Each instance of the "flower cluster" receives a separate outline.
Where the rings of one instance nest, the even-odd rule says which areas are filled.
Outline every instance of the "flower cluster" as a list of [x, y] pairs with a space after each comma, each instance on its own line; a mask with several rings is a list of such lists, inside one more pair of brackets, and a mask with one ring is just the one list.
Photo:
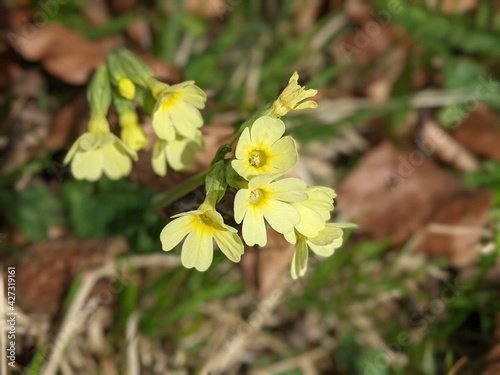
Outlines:
[[[280, 118], [289, 111], [316, 107], [316, 102], [308, 99], [316, 94], [316, 90], [307, 90], [298, 84], [298, 76], [295, 72], [284, 91], [268, 110], [260, 114], [256, 119], [243, 124], [235, 138], [237, 142], [234, 157], [227, 159], [225, 155], [230, 147], [222, 147], [215, 159], [205, 181], [207, 197], [199, 209], [177, 215], [163, 230], [160, 237], [164, 250], [169, 251], [186, 238], [182, 247], [182, 262], [185, 267], [204, 271], [211, 265], [213, 254], [213, 239], [230, 260], [238, 262], [244, 249], [243, 242], [237, 234], [237, 230], [225, 224], [215, 207], [224, 194], [228, 185], [238, 189], [234, 201], [234, 216], [236, 223], [242, 224], [241, 238], [249, 246], [265, 246], [267, 242], [266, 222], [274, 231], [283, 234], [287, 241], [297, 246], [291, 267], [291, 274], [294, 279], [303, 276], [307, 268], [308, 248], [319, 256], [329, 256], [341, 245], [344, 225], [328, 223], [333, 206], [334, 190], [319, 186], [309, 186], [299, 178], [287, 178], [283, 176], [297, 163], [298, 155], [294, 138], [285, 135], [285, 124]], [[194, 130], [194, 126], [184, 129], [185, 133]]]
[[[137, 160], [137, 152], [146, 146], [147, 138], [140, 124], [135, 106], [140, 106], [143, 111], [151, 115], [153, 127], [157, 138], [154, 144], [151, 162], [153, 170], [163, 177], [167, 172], [167, 161], [174, 170], [181, 170], [194, 161], [194, 153], [204, 148], [200, 127], [204, 124], [199, 110], [205, 107], [206, 95], [192, 80], [173, 85], [166, 84], [155, 79], [152, 71], [134, 55], [126, 50], [118, 50], [109, 54], [105, 64], [97, 69], [88, 88], [88, 98], [91, 114], [86, 133], [79, 137], [70, 150], [64, 160], [65, 164], [71, 163], [71, 169], [76, 179], [98, 180], [103, 174], [112, 179], [117, 179], [130, 174], [132, 160]], [[112, 103], [114, 105], [121, 130], [119, 138], [111, 132], [106, 117]]]

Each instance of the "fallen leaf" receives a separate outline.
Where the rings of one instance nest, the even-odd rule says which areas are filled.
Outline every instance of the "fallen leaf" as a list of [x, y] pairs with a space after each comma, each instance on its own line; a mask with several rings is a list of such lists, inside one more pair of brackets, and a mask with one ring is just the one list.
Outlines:
[[436, 206], [458, 188], [459, 183], [457, 178], [439, 168], [433, 161], [417, 150], [410, 152], [396, 149], [390, 142], [383, 142], [360, 159], [355, 169], [337, 186], [337, 209], [341, 212], [343, 219], [352, 220], [359, 225], [358, 232], [372, 238], [380, 238], [391, 237], [396, 244], [401, 244], [406, 240], [430, 218]]
[[68, 83], [77, 85], [86, 83], [94, 70], [103, 63], [107, 52], [117, 45], [109, 44], [109, 40], [91, 41], [86, 39], [76, 31], [65, 26], [55, 23], [49, 23], [44, 26], [38, 27], [33, 24], [28, 34], [23, 27], [13, 32], [9, 33], [8, 37], [11, 44], [25, 59], [32, 61], [40, 61], [47, 71], [62, 80]]
[[65, 295], [74, 279], [79, 272], [100, 266], [107, 262], [112, 260], [114, 256], [127, 252], [128, 244], [121, 238], [95, 239], [76, 239], [50, 240], [36, 243], [27, 248], [22, 254], [14, 256], [4, 262], [4, 279], [6, 274], [5, 267], [16, 267], [16, 303], [23, 311], [28, 312], [48, 314], [54, 316], [59, 311]]
[[443, 256], [448, 258], [453, 266], [460, 268], [466, 266], [476, 259], [478, 253], [476, 248], [480, 241], [483, 227], [487, 222], [487, 217], [492, 201], [492, 191], [485, 189], [461, 189], [454, 194], [450, 199], [442, 204], [424, 229], [424, 233], [420, 242], [416, 245], [416, 249], [437, 256]]
[[[384, 101], [389, 95], [393, 85], [403, 70], [412, 41], [401, 28], [389, 23], [383, 22], [378, 19], [368, 19], [351, 30], [353, 31], [345, 37], [337, 39], [332, 47], [336, 62], [350, 66], [339, 76], [338, 85], [341, 93], [356, 93], [360, 91], [377, 101]], [[370, 68], [368, 75], [359, 75], [360, 68]]]
[[424, 124], [422, 132], [421, 147], [425, 148], [426, 152], [431, 153], [441, 160], [459, 169], [466, 171], [471, 171], [479, 169], [479, 163], [475, 157], [460, 143], [453, 137], [443, 130], [433, 119], [429, 118]]
[[487, 107], [484, 103], [480, 103], [472, 110], [458, 127], [453, 131], [453, 136], [467, 148], [479, 155], [495, 160], [500, 160], [500, 147], [497, 146], [500, 144], [500, 116]]

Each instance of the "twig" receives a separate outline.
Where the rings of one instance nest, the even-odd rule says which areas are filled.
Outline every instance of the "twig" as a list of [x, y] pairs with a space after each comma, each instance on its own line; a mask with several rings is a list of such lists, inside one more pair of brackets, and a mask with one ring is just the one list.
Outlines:
[[259, 330], [269, 321], [273, 314], [275, 309], [280, 302], [283, 294], [292, 283], [291, 279], [285, 278], [275, 289], [264, 297], [258, 304], [256, 308], [249, 316], [248, 323], [244, 323], [246, 330], [236, 330], [237, 333], [227, 340], [217, 353], [210, 358], [201, 369], [200, 375], [217, 374], [227, 373], [228, 369], [234, 365], [237, 361], [240, 353], [244, 352], [246, 346], [255, 332]]
[[128, 375], [140, 375], [140, 366], [138, 357], [137, 338], [138, 314], [137, 312], [133, 312], [127, 321], [126, 329], [127, 349], [127, 363]]
[[[89, 315], [93, 312], [87, 313], [80, 313], [88, 296], [97, 282], [103, 278], [116, 276], [116, 266], [123, 266], [131, 268], [166, 267], [166, 268], [177, 267], [180, 265], [180, 258], [174, 255], [160, 254], [147, 255], [137, 256], [120, 260], [116, 263], [110, 263], [84, 274], [82, 283], [63, 321], [61, 328], [56, 337], [53, 349], [47, 362], [40, 373], [44, 375], [55, 375], [62, 357], [63, 352], [70, 340], [84, 321], [87, 315]], [[87, 306], [95, 306], [94, 311], [100, 302], [97, 298], [89, 303]]]

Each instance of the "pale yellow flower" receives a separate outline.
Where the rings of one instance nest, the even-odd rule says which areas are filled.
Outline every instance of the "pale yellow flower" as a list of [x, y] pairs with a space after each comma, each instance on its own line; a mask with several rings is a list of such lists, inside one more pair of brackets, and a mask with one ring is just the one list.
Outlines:
[[173, 216], [175, 219], [165, 226], [160, 235], [163, 250], [167, 251], [171, 250], [186, 237], [182, 247], [181, 260], [184, 267], [189, 268], [194, 268], [200, 271], [206, 271], [212, 262], [213, 256], [213, 241], [215, 241], [221, 251], [225, 254], [227, 258], [234, 262], [239, 262], [244, 250], [242, 242], [237, 234], [237, 230], [225, 224], [221, 215], [213, 209], [200, 209]]
[[235, 152], [236, 159], [231, 162], [232, 167], [243, 177], [247, 179], [257, 175], [283, 173], [295, 165], [297, 161], [297, 152], [294, 140], [289, 136], [282, 137], [285, 131], [285, 125], [281, 120], [267, 116], [263, 116], [256, 120], [251, 127], [244, 129], [239, 139]]
[[132, 111], [133, 112], [125, 112], [123, 115], [119, 116], [119, 121], [121, 128], [121, 139], [131, 148], [136, 151], [140, 150], [146, 145], [147, 139], [145, 134], [142, 128], [139, 123], [138, 118], [136, 113]]
[[161, 82], [153, 80], [150, 85], [153, 95], [157, 101], [153, 111], [152, 120], [153, 127], [158, 137], [164, 140], [169, 141], [175, 140], [177, 133], [184, 137], [194, 139], [198, 133], [198, 129], [204, 124], [199, 110], [205, 107], [206, 95], [198, 86], [194, 85], [194, 81], [188, 81], [170, 86]]
[[166, 164], [168, 163], [173, 169], [178, 171], [184, 169], [195, 161], [195, 153], [203, 149], [203, 140], [200, 132], [198, 132], [197, 136], [193, 139], [183, 137], [179, 135], [173, 140], [167, 141], [161, 139], [157, 139], [153, 147], [152, 157], [151, 161], [153, 169], [159, 176], [165, 176], [167, 172]]
[[267, 236], [264, 219], [268, 222], [273, 229], [280, 233], [284, 234], [293, 231], [294, 226], [298, 225], [300, 221], [300, 217], [299, 212], [289, 203], [294, 202], [299, 202], [307, 199], [306, 184], [302, 180], [295, 178], [287, 178], [272, 182], [282, 175], [279, 174], [275, 175], [260, 175], [253, 178], [249, 181], [248, 188], [240, 189], [235, 196], [234, 207], [235, 219], [238, 224], [243, 221], [242, 232], [244, 241], [250, 246], [256, 245], [263, 246], [267, 243]]
[[[297, 232], [290, 233], [285, 236], [290, 242], [297, 243], [293, 259], [291, 265], [291, 275], [294, 280], [304, 275], [307, 269], [308, 257], [308, 248], [321, 257], [327, 257], [332, 255], [336, 249], [342, 245], [343, 237], [342, 239], [343, 233], [342, 227], [347, 227], [350, 225], [346, 225], [331, 223], [327, 223], [323, 230], [319, 232], [317, 236], [311, 238], [303, 235]], [[293, 239], [289, 237], [295, 237]]]
[[291, 203], [299, 212], [301, 219], [299, 224], [295, 228], [298, 232], [307, 237], [316, 237], [320, 231], [324, 229], [326, 221], [330, 219], [330, 213], [333, 209], [333, 198], [336, 196], [334, 190], [329, 188], [320, 186], [311, 186], [306, 189], [308, 195], [308, 199], [302, 202]]
[[89, 124], [89, 132], [85, 133], [78, 138], [72, 146], [64, 160], [65, 165], [71, 162], [71, 170], [76, 179], [85, 179], [94, 181], [100, 178], [103, 173], [111, 179], [118, 179], [129, 174], [131, 170], [131, 159], [137, 160], [137, 155], [135, 151], [128, 146], [121, 140], [113, 134], [109, 132], [109, 127], [105, 118], [91, 120]]
[[317, 90], [311, 89], [306, 89], [298, 84], [298, 75], [296, 71], [291, 77], [287, 86], [280, 95], [276, 101], [274, 101], [270, 110], [270, 115], [274, 117], [281, 117], [293, 110], [299, 110], [307, 108], [317, 108], [317, 103], [312, 100], [303, 101], [317, 94]]

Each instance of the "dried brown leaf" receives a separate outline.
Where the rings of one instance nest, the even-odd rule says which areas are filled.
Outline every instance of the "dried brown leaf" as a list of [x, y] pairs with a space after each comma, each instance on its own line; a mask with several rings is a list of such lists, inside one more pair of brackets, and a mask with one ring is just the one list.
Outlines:
[[354, 170], [337, 186], [337, 208], [347, 220], [353, 220], [359, 224], [358, 232], [366, 235], [371, 238], [392, 237], [396, 243], [402, 243], [428, 220], [433, 213], [435, 207], [457, 189], [459, 184], [457, 178], [442, 170], [431, 160], [420, 151], [398, 151], [390, 142], [384, 142], [373, 149], [360, 160]]
[[455, 267], [463, 267], [469, 264], [476, 259], [477, 253], [477, 246], [481, 237], [483, 227], [487, 221], [487, 215], [492, 203], [492, 191], [484, 189], [462, 189], [454, 194], [451, 199], [441, 205], [426, 227], [424, 235], [419, 243], [416, 247], [417, 249], [434, 255], [447, 257]]
[[466, 147], [479, 155], [496, 160], [500, 160], [500, 147], [497, 146], [500, 144], [500, 115], [494, 112], [481, 102], [474, 110], [472, 110], [460, 125], [453, 133], [454, 137]]
[[117, 238], [107, 239], [76, 239], [50, 240], [36, 243], [32, 245], [21, 255], [8, 260], [4, 264], [16, 267], [16, 286], [17, 298], [16, 302], [20, 308], [27, 312], [34, 312], [54, 315], [59, 311], [63, 298], [78, 272], [97, 267], [110, 260], [116, 255], [124, 253], [128, 250], [128, 245], [123, 239]]
[[107, 52], [111, 47], [116, 47], [115, 42], [111, 43], [107, 40], [95, 41], [90, 41], [86, 39], [76, 31], [60, 24], [50, 23], [42, 27], [37, 27], [33, 24], [34, 29], [27, 35], [21, 27], [10, 39], [14, 48], [26, 59], [32, 61], [40, 61], [45, 68], [52, 74], [64, 81], [73, 84], [83, 84], [87, 82], [91, 74], [99, 65], [103, 63]]

